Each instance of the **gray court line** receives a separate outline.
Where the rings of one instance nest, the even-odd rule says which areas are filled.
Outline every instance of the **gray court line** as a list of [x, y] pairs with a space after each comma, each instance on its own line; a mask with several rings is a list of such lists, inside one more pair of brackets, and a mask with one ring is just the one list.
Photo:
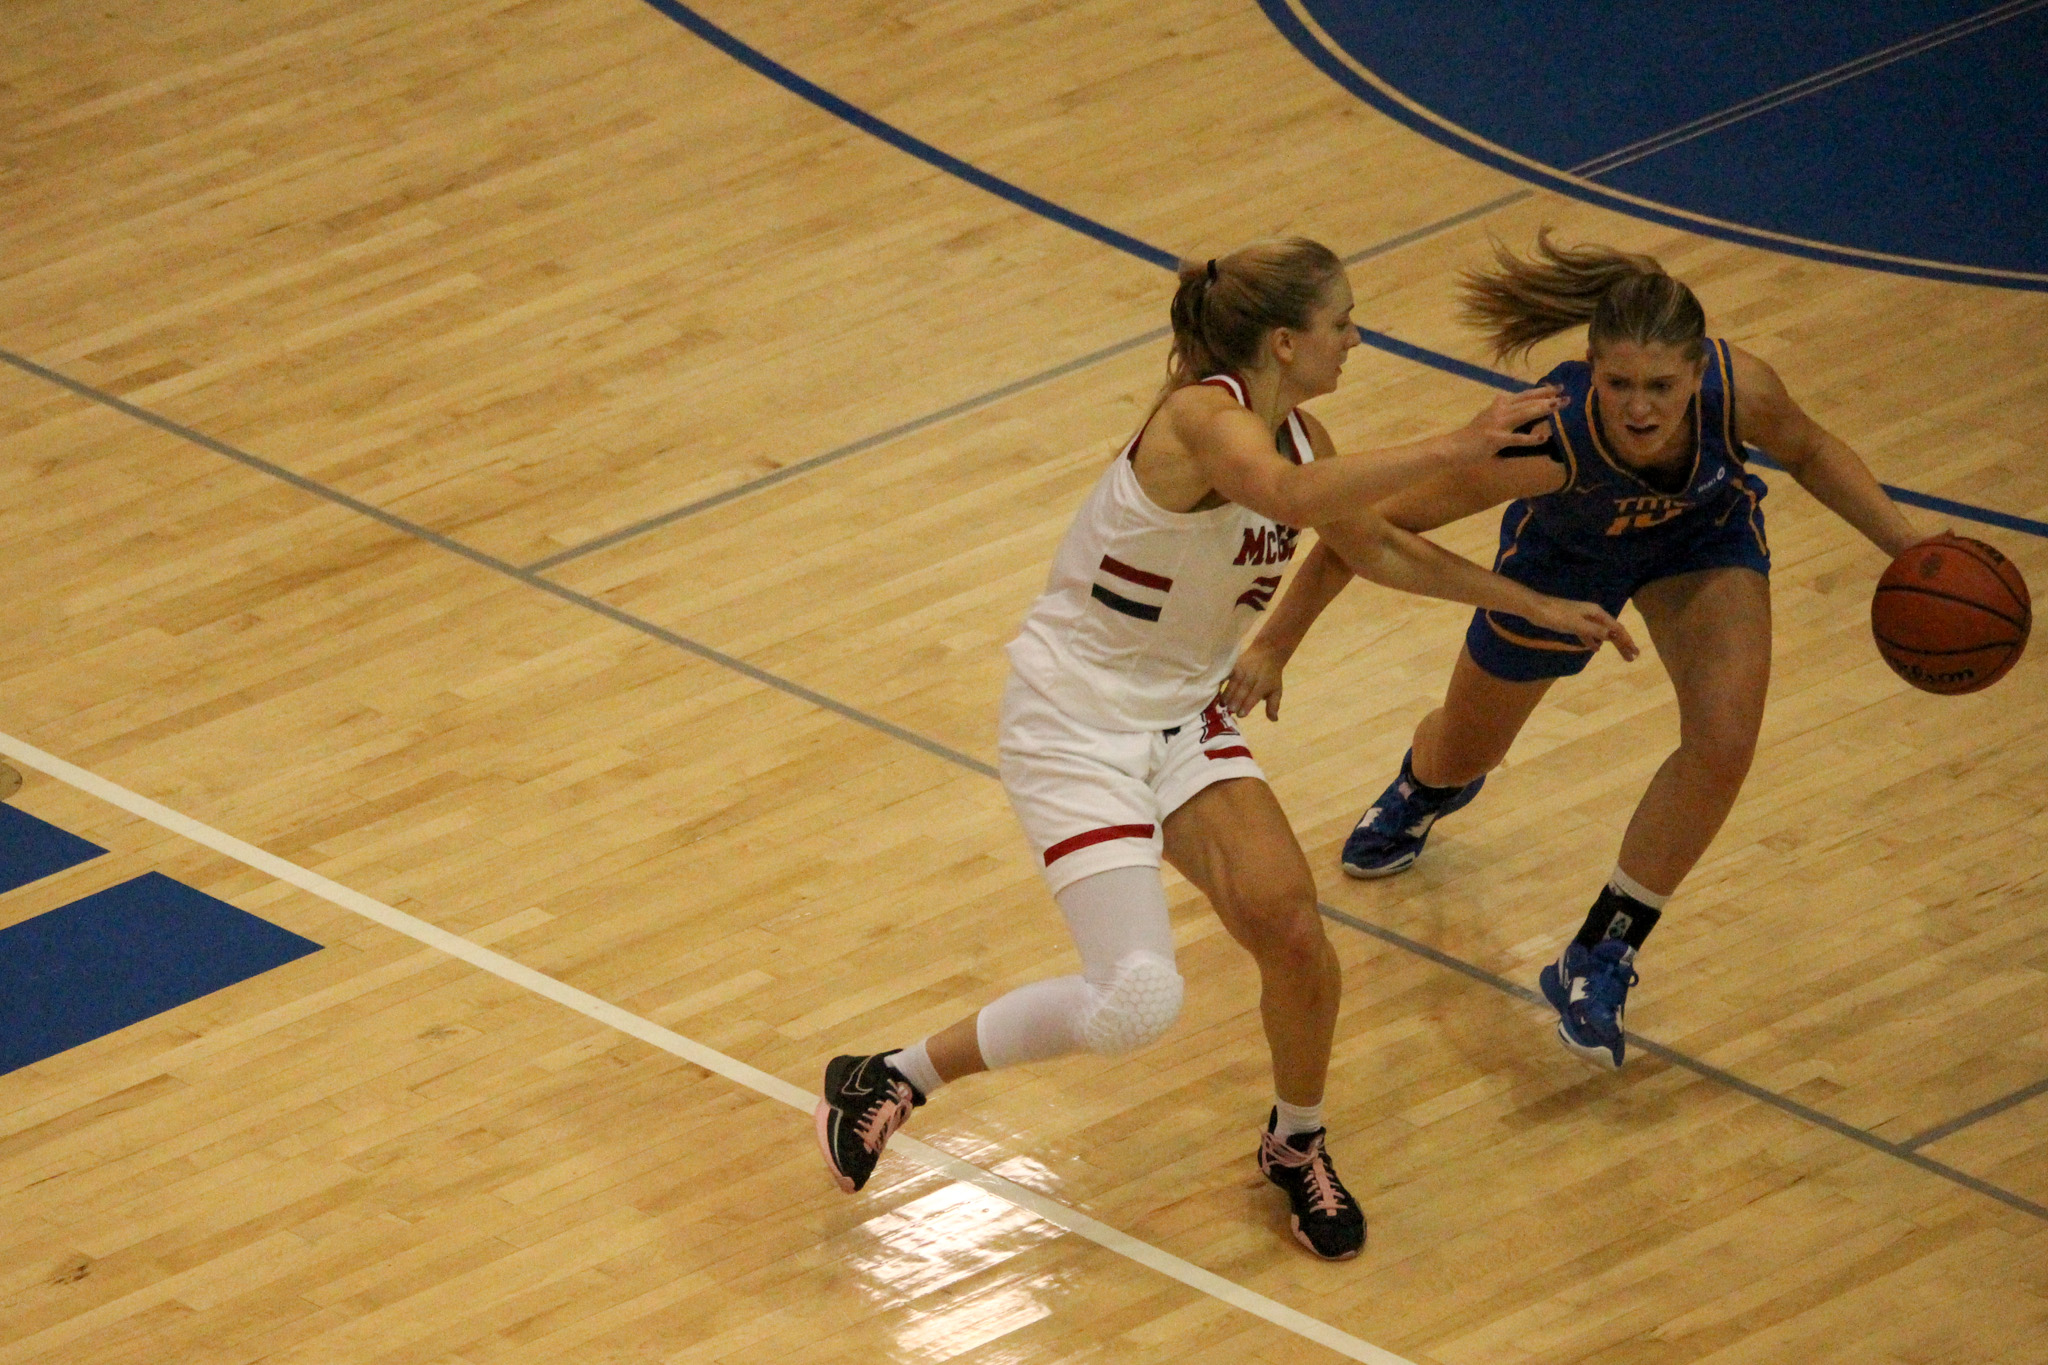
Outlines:
[[1171, 329], [1158, 328], [907, 422], [684, 505], [559, 552], [525, 566], [528, 572], [543, 572], [583, 556], [603, 550], [806, 473], [930, 428], [1166, 338]]
[[[1627, 1040], [1638, 1049], [1805, 1121], [1956, 1183], [2035, 1217], [2048, 1220], [2048, 1208], [1944, 1164], [1919, 1155], [1913, 1148], [1931, 1138], [1927, 1136], [1895, 1144], [1863, 1129], [1764, 1088], [1632, 1031]], [[1318, 909], [1329, 919], [1456, 972], [1550, 1013], [1553, 1008], [1535, 991], [1413, 939], [1319, 902]], [[2002, 1103], [1964, 1116], [1969, 1122], [2004, 1107]], [[1945, 1136], [1949, 1125], [1930, 1132]], [[2048, 1089], [2045, 1081], [2032, 1090]]]
[[79, 382], [8, 351], [0, 349], [0, 360], [22, 371], [322, 499], [653, 638], [990, 778], [997, 776], [996, 769], [979, 760], [744, 661], [466, 545], [143, 408]]
[[1933, 1128], [1900, 1144], [1905, 1149], [1915, 1151], [2022, 1104], [2034, 1098], [2048, 1093], [2048, 1077]]
[[[987, 407], [1008, 398], [1080, 372], [1144, 346], [1168, 339], [1171, 328], [1157, 328], [899, 425], [571, 547], [525, 566], [527, 571], [539, 573], [614, 546], [769, 487]], [[1347, 267], [1385, 255], [1534, 196], [1535, 190], [1522, 189], [1376, 244], [1343, 259]]]
[[[991, 779], [1000, 776], [991, 765], [751, 664], [435, 532], [5, 350], [0, 350], [0, 361], [145, 424], [512, 579], [938, 757]], [[1633, 1033], [1627, 1036], [1638, 1048], [1781, 1110], [2047, 1221], [2047, 1208], [1839, 1120]], [[1324, 916], [1529, 1003], [1542, 1003], [1535, 993], [1463, 960], [1320, 903]]]
[[1784, 86], [1619, 149], [1569, 169], [1570, 174], [1590, 179], [1824, 90], [1978, 32], [2041, 7], [2047, 0], [2015, 0], [2008, 4], [1950, 24]]

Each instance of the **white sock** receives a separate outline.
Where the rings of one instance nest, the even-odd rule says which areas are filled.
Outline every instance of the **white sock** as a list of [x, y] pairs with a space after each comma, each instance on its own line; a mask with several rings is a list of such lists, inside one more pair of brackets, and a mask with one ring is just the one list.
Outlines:
[[1284, 1138], [1293, 1135], [1313, 1132], [1324, 1127], [1321, 1102], [1308, 1106], [1298, 1106], [1276, 1098], [1275, 1108], [1277, 1114], [1275, 1134]]
[[1618, 893], [1652, 909], [1661, 911], [1670, 900], [1670, 895], [1651, 892], [1625, 873], [1618, 864], [1609, 878], [1609, 886]]
[[911, 1047], [886, 1055], [884, 1061], [928, 1098], [945, 1083], [936, 1070], [928, 1055], [926, 1041], [920, 1041]]

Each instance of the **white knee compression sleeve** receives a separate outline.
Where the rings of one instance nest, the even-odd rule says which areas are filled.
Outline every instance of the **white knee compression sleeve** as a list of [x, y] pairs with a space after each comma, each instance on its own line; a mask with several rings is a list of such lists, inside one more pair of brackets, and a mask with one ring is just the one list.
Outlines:
[[1080, 1040], [1090, 1051], [1112, 1056], [1144, 1047], [1162, 1037], [1176, 1019], [1182, 1003], [1183, 983], [1172, 962], [1148, 951], [1138, 950], [1121, 959], [1107, 988], [1089, 981], [1089, 1009], [1080, 1026]]
[[1174, 966], [1171, 927], [1157, 870], [1132, 866], [1095, 874], [1064, 889], [1058, 898], [1084, 963], [1083, 975], [1036, 982], [1013, 991], [980, 1011], [976, 1034], [984, 1060], [992, 1069], [1053, 1057], [1084, 1049], [1111, 1055], [1155, 1042], [1171, 1025], [1180, 1008], [1184, 986]]

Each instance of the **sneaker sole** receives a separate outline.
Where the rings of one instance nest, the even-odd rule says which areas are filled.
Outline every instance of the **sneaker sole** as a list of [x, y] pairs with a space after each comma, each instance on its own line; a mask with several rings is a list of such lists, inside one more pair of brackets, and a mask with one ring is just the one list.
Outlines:
[[814, 1126], [818, 1144], [830, 1174], [843, 1193], [850, 1194], [857, 1193], [859, 1186], [838, 1168], [833, 1152], [828, 1129], [830, 1118], [834, 1111], [827, 1102], [820, 1100], [814, 1111]]
[[1561, 1021], [1557, 1028], [1557, 1035], [1564, 1048], [1575, 1057], [1603, 1071], [1616, 1072], [1621, 1068], [1621, 1063], [1615, 1059], [1612, 1050], [1602, 1045], [1586, 1046], [1577, 1042], [1570, 1037]]
[[1355, 879], [1375, 880], [1396, 875], [1411, 868], [1419, 857], [1419, 852], [1388, 864], [1377, 866], [1364, 866], [1347, 862], [1341, 863], [1342, 872]]
[[1321, 1252], [1301, 1230], [1300, 1221], [1297, 1216], [1290, 1215], [1293, 1233], [1296, 1240], [1320, 1260], [1328, 1262], [1340, 1262], [1358, 1258], [1364, 1246], [1332, 1256]]

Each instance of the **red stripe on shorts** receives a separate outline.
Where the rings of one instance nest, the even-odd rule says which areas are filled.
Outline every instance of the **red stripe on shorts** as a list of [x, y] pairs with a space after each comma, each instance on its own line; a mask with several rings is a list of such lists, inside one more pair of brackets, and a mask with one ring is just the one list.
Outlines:
[[1098, 828], [1060, 841], [1047, 848], [1043, 855], [1044, 864], [1048, 866], [1068, 854], [1098, 843], [1125, 838], [1151, 838], [1155, 828], [1151, 823]]
[[1238, 757], [1251, 758], [1252, 754], [1248, 747], [1242, 746], [1233, 746], [1220, 749], [1203, 751], [1206, 757], [1213, 760], [1217, 760]]

